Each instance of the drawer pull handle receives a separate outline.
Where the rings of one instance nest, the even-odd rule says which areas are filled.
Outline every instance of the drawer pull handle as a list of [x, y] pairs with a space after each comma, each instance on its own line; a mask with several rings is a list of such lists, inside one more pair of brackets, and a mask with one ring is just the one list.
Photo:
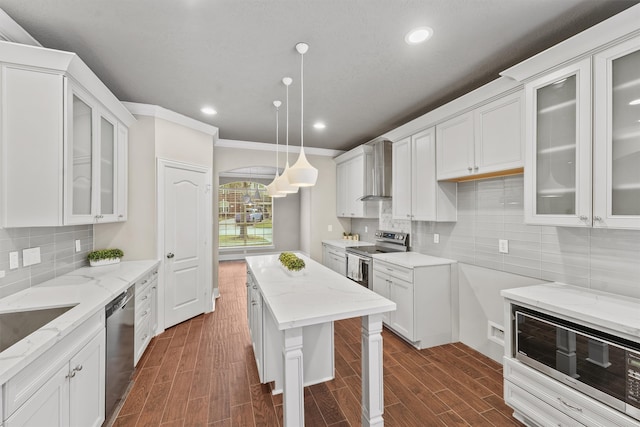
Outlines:
[[76, 373], [76, 372], [77, 371], [73, 370], [71, 372], [67, 374], [65, 378], [69, 379], [75, 377]]
[[148, 334], [146, 334], [142, 337], [141, 341], [144, 341], [148, 338]]
[[77, 371], [81, 371], [83, 369], [83, 365], [79, 365], [75, 367], [74, 370]]
[[582, 408], [574, 406], [571, 405], [564, 401], [562, 398], [558, 397], [558, 401], [564, 405], [565, 406], [575, 411], [582, 413]]
[[145, 300], [149, 297], [146, 295], [145, 295], [141, 297], [141, 301], [144, 300]]
[[141, 315], [141, 317], [144, 317], [150, 313], [148, 311], [144, 311]]
[[156, 275], [158, 274], [158, 273], [157, 269], [156, 271], [155, 271], [151, 274]]

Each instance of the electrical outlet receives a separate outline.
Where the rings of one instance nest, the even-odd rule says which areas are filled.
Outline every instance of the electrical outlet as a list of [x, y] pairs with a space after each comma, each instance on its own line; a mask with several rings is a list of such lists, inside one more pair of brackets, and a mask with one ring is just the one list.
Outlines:
[[[76, 252], [80, 252], [81, 250], [81, 240], [77, 239], [75, 241], [75, 250]], [[332, 229], [328, 230], [331, 231], [331, 230]]]
[[23, 249], [23, 265], [24, 267], [41, 263], [40, 247], [33, 247], [35, 248]]
[[365, 226], [364, 229], [365, 233], [369, 232], [368, 231], [368, 226]]
[[503, 239], [499, 239], [499, 253], [501, 253], [508, 254], [509, 252], [508, 240]]
[[439, 234], [437, 233], [436, 232], [433, 236], [433, 242], [436, 244], [438, 244], [440, 240]]
[[0, 270], [0, 278], [4, 278], [6, 274], [5, 275], [5, 270]]
[[15, 269], [19, 267], [19, 254], [16, 250], [15, 252], [10, 252], [9, 255], [10, 269]]

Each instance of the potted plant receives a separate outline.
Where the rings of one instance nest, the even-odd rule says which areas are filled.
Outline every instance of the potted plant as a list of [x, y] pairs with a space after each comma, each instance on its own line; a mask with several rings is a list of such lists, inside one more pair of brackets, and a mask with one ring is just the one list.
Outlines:
[[90, 252], [87, 257], [89, 261], [91, 266], [99, 266], [112, 264], [119, 263], [121, 258], [124, 254], [122, 250], [118, 249], [101, 249]]
[[280, 254], [279, 259], [285, 271], [292, 275], [302, 275], [305, 267], [305, 262], [294, 254], [290, 252], [284, 252]]

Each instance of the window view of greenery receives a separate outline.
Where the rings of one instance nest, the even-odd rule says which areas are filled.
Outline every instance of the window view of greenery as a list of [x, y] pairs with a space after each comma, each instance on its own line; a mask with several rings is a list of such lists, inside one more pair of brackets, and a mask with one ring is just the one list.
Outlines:
[[254, 182], [242, 181], [224, 184], [219, 186], [219, 244], [221, 248], [271, 245], [273, 241], [272, 217], [273, 213], [271, 197], [267, 195], [266, 186], [260, 183]]

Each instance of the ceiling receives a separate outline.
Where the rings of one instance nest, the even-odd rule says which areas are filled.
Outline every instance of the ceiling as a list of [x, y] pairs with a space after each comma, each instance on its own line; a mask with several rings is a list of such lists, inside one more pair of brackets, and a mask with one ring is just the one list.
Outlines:
[[[218, 127], [220, 138], [247, 141], [275, 142], [275, 99], [285, 101], [285, 87], [280, 80], [287, 75], [295, 79], [290, 89], [290, 144], [300, 145], [300, 56], [295, 49], [296, 42], [305, 41], [311, 46], [304, 58], [304, 145], [332, 149], [351, 149], [498, 77], [498, 72], [635, 4], [640, 0], [187, 0], [0, 0], [0, 6], [45, 47], [76, 52], [120, 100], [157, 105]], [[409, 29], [424, 25], [434, 28], [434, 36], [425, 44], [410, 46], [403, 41]], [[219, 111], [215, 116], [204, 116], [199, 110], [207, 104]], [[320, 132], [311, 126], [318, 119], [328, 126]], [[281, 114], [282, 142], [285, 125]]]

